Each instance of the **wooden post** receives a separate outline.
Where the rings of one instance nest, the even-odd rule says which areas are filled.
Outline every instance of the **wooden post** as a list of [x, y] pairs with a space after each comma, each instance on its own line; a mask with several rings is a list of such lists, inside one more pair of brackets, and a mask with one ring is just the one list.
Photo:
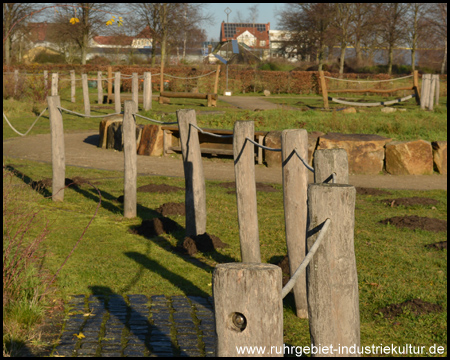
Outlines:
[[[284, 130], [281, 135], [282, 143], [282, 159], [283, 189], [287, 251], [289, 260], [290, 274], [292, 276], [305, 257], [306, 253], [307, 200], [308, 170], [293, 150], [296, 149], [305, 161], [308, 157], [308, 138], [307, 131], [303, 129], [296, 130]], [[306, 276], [304, 273], [297, 281], [293, 289], [295, 300], [297, 316], [300, 318], [308, 318], [308, 313], [306, 291]]]
[[195, 110], [177, 110], [177, 116], [179, 128], [180, 141], [183, 159], [183, 164], [185, 176], [185, 199], [186, 221], [186, 236], [192, 236], [204, 234], [206, 231], [206, 197], [205, 182], [198, 134], [198, 130], [190, 124], [197, 125], [196, 118], [196, 114]]
[[139, 88], [138, 79], [138, 73], [132, 73], [132, 100], [135, 102], [136, 106], [136, 112], [138, 111], [139, 105], [139, 97], [138, 86]]
[[112, 94], [112, 77], [113, 79], [112, 72], [112, 67], [110, 66], [108, 66], [108, 99], [107, 103], [109, 103], [111, 102], [113, 97]]
[[152, 108], [152, 92], [151, 73], [149, 72], [144, 72], [144, 78], [143, 99], [143, 109], [146, 110], [151, 110]]
[[88, 83], [87, 74], [82, 74], [82, 83], [83, 95], [84, 107], [85, 115], [90, 115], [90, 105], [89, 92]]
[[102, 72], [100, 71], [98, 71], [97, 80], [98, 98], [98, 104], [102, 104], [103, 102], [103, 95], [102, 78]]
[[319, 71], [320, 83], [321, 86], [323, 99], [324, 103], [324, 107], [325, 109], [329, 109], [328, 96], [328, 94], [325, 80], [323, 71]]
[[211, 94], [207, 94], [207, 107], [211, 107], [212, 105], [212, 96]]
[[216, 94], [217, 94], [218, 90], [218, 86], [220, 70], [220, 65], [221, 64], [217, 65], [216, 75], [215, 80], [213, 93]]
[[[161, 57], [160, 74], [160, 95], [164, 90], [164, 64]], [[161, 105], [161, 101], [160, 99], [160, 103]], [[161, 99], [161, 96], [160, 97]]]
[[44, 86], [45, 92], [47, 92], [48, 86], [48, 71], [46, 70], [43, 71], [44, 79]]
[[433, 75], [435, 78], [435, 105], [439, 105], [440, 87], [440, 78], [439, 74]]
[[120, 91], [120, 87], [121, 77], [120, 72], [115, 72], [114, 83], [114, 91], [115, 111], [116, 113], [120, 113], [121, 111], [121, 104]]
[[65, 154], [64, 137], [62, 115], [58, 107], [60, 107], [60, 96], [47, 96], [51, 133], [52, 163], [52, 201], [64, 201], [65, 174]]
[[345, 149], [319, 149], [314, 152], [314, 183], [322, 183], [328, 179], [335, 172], [335, 182], [342, 184], [348, 184], [348, 157], [347, 153]]
[[[308, 189], [308, 213], [309, 233], [315, 233], [308, 238], [307, 243], [308, 250], [312, 247], [320, 232], [316, 232], [327, 218], [331, 220], [327, 233], [307, 268], [307, 276], [308, 306], [311, 342], [315, 346], [321, 345], [323, 347], [332, 345], [336, 350], [339, 346], [360, 347], [360, 324], [358, 284], [356, 262], [354, 248], [354, 216], [356, 191], [353, 186], [342, 184], [309, 184]], [[358, 354], [338, 354], [334, 351], [334, 356], [358, 356]], [[317, 354], [314, 356], [331, 356], [327, 354]]]
[[75, 103], [76, 99], [75, 98], [76, 93], [75, 76], [75, 70], [70, 70], [71, 88], [71, 102], [74, 103]]
[[51, 96], [58, 96], [58, 73], [52, 73], [52, 81]]
[[132, 115], [136, 110], [136, 104], [132, 101], [124, 101], [123, 133], [124, 149], [124, 218], [132, 218], [136, 217], [137, 213], [136, 186], [137, 176], [137, 162], [136, 139], [136, 124]]
[[429, 94], [428, 105], [428, 109], [431, 111], [433, 111], [434, 104], [434, 100], [436, 84], [436, 79], [435, 75], [431, 75], [430, 73], [430, 83]]
[[234, 127], [234, 133], [233, 146], [237, 204], [239, 229], [241, 252], [241, 258], [242, 262], [250, 262], [261, 263], [257, 210], [255, 172], [254, 145], [245, 139], [247, 138], [254, 139], [254, 121], [236, 121]]
[[431, 74], [423, 74], [422, 77], [422, 82], [421, 101], [421, 109], [423, 110], [428, 107], [429, 93], [430, 88]]
[[[212, 283], [213, 289], [215, 323], [217, 336], [217, 351], [216, 356], [220, 357], [237, 356], [246, 356], [283, 357], [283, 307], [281, 295], [281, 268], [271, 264], [229, 263], [227, 264], [218, 264], [214, 270]], [[245, 346], [259, 346], [266, 347], [264, 354], [239, 354], [237, 348]]]
[[413, 77], [413, 86], [416, 97], [416, 101], [417, 105], [420, 105], [420, 98], [419, 85], [419, 81], [418, 70], [414, 70]]

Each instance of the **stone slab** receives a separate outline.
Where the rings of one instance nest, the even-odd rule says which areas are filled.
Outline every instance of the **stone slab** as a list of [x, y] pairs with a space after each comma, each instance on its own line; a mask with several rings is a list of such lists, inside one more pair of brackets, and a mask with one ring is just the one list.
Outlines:
[[386, 171], [393, 175], [424, 175], [433, 173], [433, 156], [431, 143], [423, 140], [418, 140], [414, 141], [394, 141], [386, 144]]
[[433, 143], [432, 141], [433, 157], [433, 161], [435, 169], [441, 174], [447, 174], [447, 141], [434, 141]]

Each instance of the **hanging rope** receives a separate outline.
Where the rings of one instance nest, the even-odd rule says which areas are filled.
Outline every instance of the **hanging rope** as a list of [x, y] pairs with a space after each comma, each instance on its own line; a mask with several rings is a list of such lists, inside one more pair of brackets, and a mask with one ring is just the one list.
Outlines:
[[232, 138], [234, 136], [233, 134], [229, 135], [224, 135], [216, 134], [209, 132], [203, 130], [197, 126], [193, 124], [189, 124], [192, 126], [202, 133], [208, 135], [215, 137], [222, 138]]
[[30, 128], [29, 128], [25, 134], [23, 134], [16, 130], [9, 121], [6, 116], [4, 112], [3, 111], [3, 116], [7, 123], [11, 128], [11, 129], [19, 135], [22, 136], [26, 136], [31, 130], [39, 119], [44, 113], [48, 108], [45, 108], [33, 123]]
[[364, 83], [370, 83], [385, 82], [389, 82], [404, 79], [409, 78], [414, 76], [412, 75], [408, 75], [408, 76], [397, 78], [385, 80], [354, 80], [342, 79], [325, 76], [323, 77], [325, 78], [334, 80], [339, 81], [349, 82]]
[[103, 115], [89, 115], [83, 114], [73, 111], [64, 108], [58, 107], [57, 108], [61, 111], [65, 111], [69, 113], [71, 113], [82, 117], [95, 118], [102, 118], [115, 115], [120, 115], [123, 113], [117, 112], [119, 113], [115, 113]]
[[330, 97], [327, 99], [337, 103], [352, 106], [385, 106], [390, 105], [408, 100], [416, 96], [414, 95], [416, 94], [412, 94], [405, 97], [393, 100], [383, 102], [369, 103], [365, 103], [351, 102], [338, 99]]
[[264, 146], [247, 137], [246, 136], [246, 140], [250, 141], [250, 142], [259, 147], [269, 151], [281, 152], [282, 149], [280, 148], [272, 148]]
[[177, 122], [164, 122], [157, 120], [153, 119], [137, 114], [133, 114], [131, 115], [136, 116], [144, 119], [150, 121], [157, 123], [158, 123], [165, 125], [170, 125], [179, 123]]

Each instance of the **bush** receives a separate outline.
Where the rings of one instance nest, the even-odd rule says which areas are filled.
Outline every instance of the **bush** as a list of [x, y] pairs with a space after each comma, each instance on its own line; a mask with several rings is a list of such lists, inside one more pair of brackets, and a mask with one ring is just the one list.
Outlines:
[[48, 51], [43, 50], [36, 55], [34, 59], [34, 62], [42, 64], [61, 64], [65, 63], [65, 58], [63, 54], [53, 54], [46, 52]]

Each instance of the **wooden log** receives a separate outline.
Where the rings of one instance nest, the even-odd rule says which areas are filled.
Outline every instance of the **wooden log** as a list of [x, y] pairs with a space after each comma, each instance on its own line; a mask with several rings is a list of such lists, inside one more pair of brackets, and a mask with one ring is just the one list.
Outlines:
[[323, 99], [324, 103], [324, 108], [327, 109], [329, 108], [328, 97], [328, 93], [325, 80], [323, 71], [319, 71], [320, 82], [321, 86]]
[[348, 184], [348, 157], [347, 153], [345, 149], [319, 149], [314, 152], [314, 183], [322, 183], [327, 180], [330, 180], [330, 176], [335, 172], [335, 182], [342, 184]]
[[52, 159], [52, 200], [56, 202], [64, 200], [65, 174], [65, 155], [64, 136], [62, 115], [60, 110], [57, 108], [61, 106], [59, 96], [47, 96], [50, 123], [51, 137]]
[[177, 114], [180, 136], [180, 141], [183, 159], [183, 164], [185, 176], [185, 199], [186, 221], [186, 236], [199, 235], [206, 233], [206, 192], [204, 174], [201, 156], [198, 134], [198, 130], [190, 124], [197, 125], [196, 118], [196, 114], [195, 110], [178, 110]]
[[211, 107], [212, 105], [212, 94], [207, 94], [207, 107]]
[[110, 66], [109, 65], [107, 69], [108, 73], [108, 102], [106, 103], [110, 103], [111, 102], [113, 97], [112, 94], [112, 77], [113, 79], [112, 72], [112, 67]]
[[115, 111], [116, 113], [120, 113], [121, 111], [121, 106], [120, 91], [120, 87], [121, 77], [120, 72], [115, 72], [114, 83], [114, 93]]
[[419, 105], [420, 105], [420, 100], [419, 83], [418, 70], [414, 70], [413, 77], [413, 84], [414, 90], [416, 97], [416, 104]]
[[[283, 356], [283, 306], [281, 296], [281, 268], [271, 264], [237, 263], [230, 263], [226, 264], [218, 264], [214, 270], [212, 283], [213, 289], [215, 323], [217, 336], [217, 351], [216, 356], [221, 357], [251, 356], [278, 357]], [[266, 346], [265, 354], [238, 354], [237, 349], [245, 346]]]
[[146, 110], [151, 110], [152, 108], [152, 92], [151, 73], [149, 72], [144, 72], [144, 78], [143, 99], [143, 109]]
[[136, 111], [138, 111], [139, 105], [139, 93], [138, 89], [139, 89], [138, 77], [138, 73], [132, 73], [132, 100], [135, 102], [136, 106]]
[[234, 127], [233, 149], [236, 190], [239, 230], [242, 262], [252, 262], [261, 263], [257, 210], [255, 172], [254, 145], [245, 139], [247, 138], [254, 139], [254, 121], [236, 121]]
[[132, 115], [136, 110], [136, 104], [132, 101], [124, 101], [124, 108], [123, 132], [124, 146], [124, 218], [132, 218], [136, 217], [137, 213], [136, 189], [137, 173], [137, 164], [136, 141], [136, 124]]
[[90, 115], [90, 105], [89, 92], [88, 83], [87, 74], [82, 74], [82, 80], [83, 98], [85, 115]]
[[218, 97], [217, 94], [194, 93], [182, 92], [167, 92], [163, 91], [160, 95], [163, 97], [172, 98], [181, 98], [202, 99], [207, 99], [209, 95], [212, 99], [217, 100]]
[[52, 73], [52, 83], [51, 92], [51, 96], [58, 96], [58, 73]]
[[[360, 346], [360, 324], [358, 282], [354, 246], [354, 215], [356, 191], [353, 186], [342, 184], [309, 184], [308, 189], [308, 232], [313, 234], [307, 240], [308, 252], [320, 234], [319, 230], [327, 218], [331, 220], [329, 227], [322, 241], [307, 268], [308, 307], [311, 341], [314, 346], [332, 346], [336, 349], [340, 346]], [[338, 354], [334, 351], [334, 356], [358, 356], [358, 354]], [[327, 354], [317, 354], [314, 356], [331, 356]]]
[[98, 71], [97, 80], [98, 99], [98, 104], [102, 104], [103, 102], [103, 95], [102, 78], [102, 72], [100, 71]]
[[[297, 130], [284, 130], [281, 135], [282, 145], [282, 158], [283, 192], [287, 250], [289, 261], [290, 275], [292, 276], [305, 257], [306, 253], [307, 200], [308, 170], [293, 150], [296, 148], [302, 158], [306, 161], [308, 154], [308, 135], [306, 130], [302, 129]], [[293, 289], [296, 307], [296, 313], [299, 318], [308, 318], [308, 313], [306, 291], [306, 274], [303, 274], [297, 281]]]
[[71, 88], [71, 102], [75, 104], [76, 98], [75, 99], [76, 94], [75, 76], [75, 70], [70, 70]]

